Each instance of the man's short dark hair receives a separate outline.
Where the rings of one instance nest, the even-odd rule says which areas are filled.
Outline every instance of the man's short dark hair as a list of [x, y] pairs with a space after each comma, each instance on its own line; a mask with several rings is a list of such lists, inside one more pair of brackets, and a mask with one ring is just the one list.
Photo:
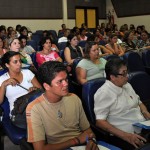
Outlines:
[[44, 63], [39, 67], [38, 72], [39, 80], [43, 86], [43, 83], [47, 83], [47, 84], [51, 85], [52, 80], [54, 79], [59, 72], [63, 71], [67, 72], [66, 68], [63, 63], [56, 61], [49, 61]]
[[118, 76], [116, 75], [118, 74], [120, 69], [122, 66], [126, 66], [126, 62], [123, 60], [119, 58], [113, 58], [108, 61], [107, 62], [105, 66], [106, 79], [109, 80], [110, 80], [110, 75]]

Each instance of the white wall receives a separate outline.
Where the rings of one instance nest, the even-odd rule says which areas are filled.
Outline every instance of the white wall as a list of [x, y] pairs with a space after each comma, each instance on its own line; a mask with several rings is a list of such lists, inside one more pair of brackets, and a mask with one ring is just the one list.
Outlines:
[[[37, 30], [49, 30], [53, 29], [57, 31], [60, 29], [61, 29], [61, 24], [63, 24], [64, 23], [62, 19], [54, 20], [49, 20], [51, 19], [45, 20], [46, 19], [40, 20], [33, 19], [35, 20], [33, 20], [29, 19], [31, 20], [25, 19], [26, 20], [16, 19], [18, 20], [12, 19], [8, 19], [8, 20], [6, 19], [2, 20], [1, 18], [0, 23], [0, 25], [5, 25], [6, 27], [11, 26], [15, 28], [17, 24], [21, 24], [23, 27], [23, 25], [27, 27], [33, 32], [35, 32]], [[69, 19], [71, 20], [68, 20], [66, 24], [68, 28], [73, 28], [75, 25], [75, 20], [73, 19]]]
[[46, 30], [55, 29], [57, 32], [60, 28], [61, 30], [61, 25], [63, 22], [63, 20], [59, 19], [61, 20], [49, 20], [51, 19], [47, 20], [43, 19], [44, 20], [38, 20], [34, 19], [34, 20], [29, 19], [31, 20], [26, 19], [22, 20], [18, 19], [17, 20], [13, 19], [8, 19], [3, 20], [0, 20], [0, 24], [2, 25], [2, 24], [6, 26], [6, 27], [11, 26], [15, 28], [17, 24], [21, 24], [23, 27], [23, 25], [27, 27], [33, 32], [35, 32], [37, 30]]
[[[119, 29], [121, 25], [126, 24], [131, 25], [129, 24], [134, 24], [136, 28], [138, 25], [145, 25], [147, 31], [150, 32], [150, 15], [136, 16], [132, 17], [128, 17], [118, 18], [115, 12], [114, 13], [114, 17], [115, 23], [118, 25]], [[108, 14], [108, 11], [112, 12], [113, 9], [114, 11], [114, 8], [112, 4], [111, 0], [106, 0], [106, 10]]]
[[[6, 27], [11, 26], [15, 28], [16, 25], [19, 24], [27, 26], [32, 32], [35, 32], [37, 30], [48, 30], [53, 29], [57, 31], [60, 29], [61, 29], [61, 24], [64, 22], [68, 28], [73, 28], [75, 25], [75, 20], [73, 19], [65, 20], [65, 23], [64, 20], [62, 19], [57, 19], [53, 20], [47, 19], [38, 20], [34, 19], [33, 20], [31, 19], [27, 20], [29, 19], [20, 20], [22, 19], [0, 19], [0, 25], [5, 25]], [[134, 23], [135, 27], [138, 25], [142, 25], [144, 24], [147, 30], [150, 32], [150, 15], [144, 16], [126, 17], [122, 18], [118, 18], [115, 12], [114, 13], [114, 19], [116, 24], [118, 24], [119, 29], [120, 27], [120, 26], [126, 23], [129, 25]], [[113, 6], [111, 2], [111, 0], [106, 0], [106, 8], [107, 14], [109, 10], [110, 11], [114, 10]], [[102, 22], [107, 23], [107, 20], [103, 19], [98, 21], [100, 25]], [[66, 10], [65, 13], [67, 12]]]

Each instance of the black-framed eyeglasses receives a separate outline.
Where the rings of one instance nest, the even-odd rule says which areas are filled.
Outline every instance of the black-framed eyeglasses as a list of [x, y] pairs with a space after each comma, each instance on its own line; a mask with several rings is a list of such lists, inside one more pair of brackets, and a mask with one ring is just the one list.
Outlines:
[[115, 75], [117, 75], [124, 76], [122, 77], [127, 77], [128, 75], [128, 71], [124, 70], [126, 71], [123, 71], [123, 73], [119, 73]]

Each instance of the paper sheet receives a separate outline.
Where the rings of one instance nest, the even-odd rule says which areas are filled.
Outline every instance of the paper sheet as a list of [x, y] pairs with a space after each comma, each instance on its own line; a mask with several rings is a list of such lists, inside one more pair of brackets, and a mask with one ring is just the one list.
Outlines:
[[[71, 147], [72, 150], [85, 150], [85, 146], [77, 146], [75, 147]], [[98, 144], [99, 149], [102, 150], [111, 150], [103, 146], [99, 145]]]
[[150, 120], [146, 120], [148, 121], [141, 122], [139, 123], [146, 126], [150, 126]]

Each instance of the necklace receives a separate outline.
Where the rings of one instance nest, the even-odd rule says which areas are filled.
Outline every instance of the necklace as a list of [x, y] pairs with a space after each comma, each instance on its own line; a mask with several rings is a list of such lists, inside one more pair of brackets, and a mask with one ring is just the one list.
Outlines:
[[55, 111], [56, 111], [57, 117], [57, 119], [59, 119], [63, 117], [63, 114], [60, 109], [62, 105], [62, 102], [59, 102], [59, 105], [54, 103], [50, 103], [45, 94], [44, 92], [43, 95], [44, 99], [49, 103], [47, 104], [50, 104], [52, 109]]
[[64, 128], [67, 128], [68, 127], [66, 121], [66, 117], [65, 119], [66, 115], [66, 110], [65, 105], [63, 101], [58, 102], [57, 104], [55, 103], [50, 103], [48, 99], [45, 94], [44, 92], [43, 95], [44, 98], [48, 103], [55, 113], [58, 121], [62, 124]]

